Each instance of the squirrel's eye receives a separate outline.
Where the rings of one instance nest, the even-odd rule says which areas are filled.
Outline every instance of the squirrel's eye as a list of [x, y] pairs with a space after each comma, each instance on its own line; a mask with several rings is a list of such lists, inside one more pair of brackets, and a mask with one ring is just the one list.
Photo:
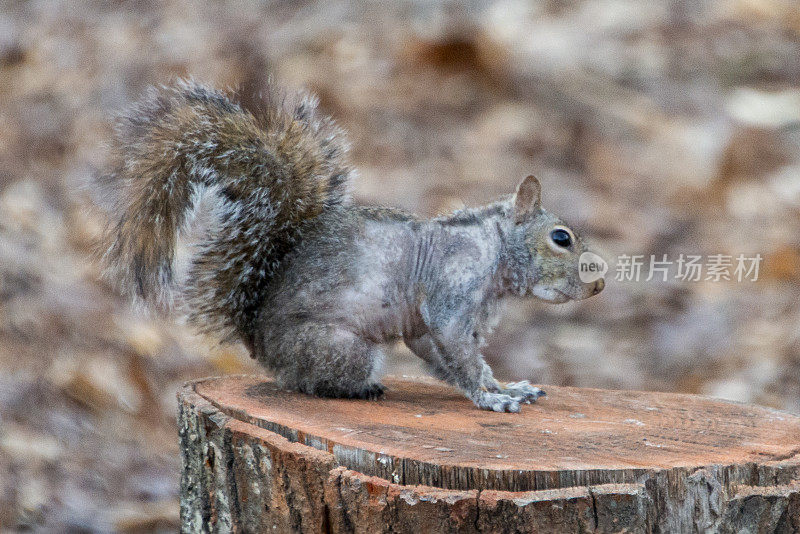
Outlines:
[[551, 232], [550, 236], [552, 241], [557, 245], [564, 248], [568, 248], [572, 242], [570, 234], [566, 231], [562, 229], [556, 229]]

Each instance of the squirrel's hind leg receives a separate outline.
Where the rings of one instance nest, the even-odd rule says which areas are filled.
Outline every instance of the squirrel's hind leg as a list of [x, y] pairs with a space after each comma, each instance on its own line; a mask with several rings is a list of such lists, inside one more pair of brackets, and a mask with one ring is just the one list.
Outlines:
[[383, 396], [384, 390], [378, 379], [384, 355], [378, 345], [363, 339], [350, 331], [335, 325], [312, 323], [307, 323], [284, 330], [272, 346], [266, 346], [265, 350], [274, 355], [269, 363], [274, 368], [277, 381], [281, 387], [323, 397], [374, 399]]

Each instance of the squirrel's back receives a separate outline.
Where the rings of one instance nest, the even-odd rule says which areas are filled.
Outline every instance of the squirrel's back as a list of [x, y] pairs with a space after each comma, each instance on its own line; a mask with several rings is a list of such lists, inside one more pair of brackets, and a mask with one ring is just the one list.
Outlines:
[[343, 134], [329, 118], [318, 116], [315, 99], [304, 93], [286, 94], [270, 86], [257, 110], [247, 110], [231, 96], [190, 81], [181, 81], [169, 87], [151, 88], [145, 97], [118, 120], [109, 171], [98, 179], [112, 206], [103, 249], [107, 275], [128, 291], [158, 308], [169, 307], [175, 287], [174, 264], [177, 237], [189, 220], [200, 198], [209, 193], [216, 196], [213, 230], [205, 236], [191, 262], [184, 287], [177, 288], [184, 297], [191, 322], [202, 330], [219, 335], [227, 341], [242, 337], [247, 342], [268, 283], [287, 254], [321, 213], [349, 203], [348, 183], [353, 172], [346, 159], [347, 146]]

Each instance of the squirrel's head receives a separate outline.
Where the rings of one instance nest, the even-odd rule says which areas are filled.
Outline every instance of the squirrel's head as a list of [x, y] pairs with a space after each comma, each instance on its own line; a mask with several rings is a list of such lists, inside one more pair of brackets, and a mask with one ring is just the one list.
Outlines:
[[577, 233], [559, 219], [541, 207], [541, 186], [537, 178], [528, 175], [519, 185], [513, 200], [513, 226], [511, 238], [512, 256], [514, 264], [512, 271], [513, 289], [522, 296], [534, 296], [545, 301], [557, 303], [588, 298], [602, 291], [605, 283], [600, 274], [582, 277], [580, 270], [581, 256], [589, 250]]

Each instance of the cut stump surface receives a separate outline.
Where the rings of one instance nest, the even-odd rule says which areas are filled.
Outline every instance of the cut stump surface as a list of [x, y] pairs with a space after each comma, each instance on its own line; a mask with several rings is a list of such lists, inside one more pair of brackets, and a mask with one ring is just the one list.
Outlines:
[[[432, 380], [385, 380], [387, 395], [380, 401], [322, 399], [279, 390], [271, 380], [253, 375], [202, 380], [187, 385], [181, 395], [182, 442], [184, 458], [182, 514], [185, 529], [196, 530], [223, 521], [243, 531], [274, 526], [303, 531], [511, 532], [515, 531], [547, 532], [596, 531], [607, 532], [789, 532], [800, 531], [800, 418], [770, 409], [681, 394], [620, 391], [547, 386], [548, 396], [515, 415], [480, 411], [459, 393]], [[226, 457], [223, 467], [210, 458]], [[255, 494], [259, 505], [252, 511]]]

